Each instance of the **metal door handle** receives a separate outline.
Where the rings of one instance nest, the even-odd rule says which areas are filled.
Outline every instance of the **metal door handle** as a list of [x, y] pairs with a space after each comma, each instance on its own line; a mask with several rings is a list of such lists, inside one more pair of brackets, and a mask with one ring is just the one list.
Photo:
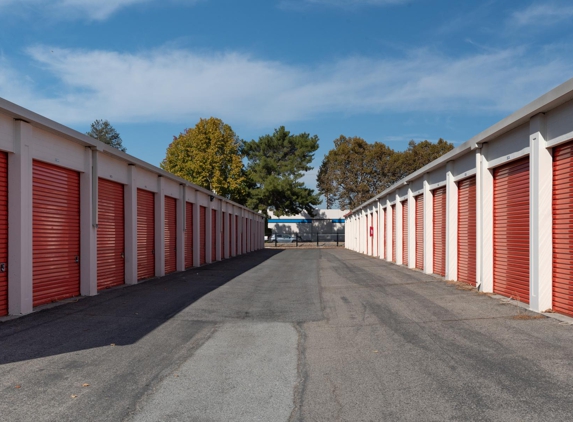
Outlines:
[[79, 256], [75, 256], [75, 263], [79, 263]]
[[4, 263], [0, 263], [0, 272], [3, 273], [6, 271], [6, 264]]
[[122, 259], [123, 258], [125, 258], [125, 254], [123, 251], [121, 254]]

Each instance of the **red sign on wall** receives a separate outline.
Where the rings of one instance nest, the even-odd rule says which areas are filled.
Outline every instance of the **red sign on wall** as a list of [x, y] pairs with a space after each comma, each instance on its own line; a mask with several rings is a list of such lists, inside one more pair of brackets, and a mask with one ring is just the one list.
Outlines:
[[372, 238], [374, 234], [374, 230], [372, 226], [370, 226], [370, 235]]

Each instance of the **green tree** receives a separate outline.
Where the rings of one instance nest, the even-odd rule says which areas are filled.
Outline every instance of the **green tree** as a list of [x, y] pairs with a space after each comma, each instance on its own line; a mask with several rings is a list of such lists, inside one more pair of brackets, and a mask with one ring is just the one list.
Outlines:
[[89, 136], [113, 147], [123, 152], [126, 152], [126, 148], [122, 144], [122, 140], [119, 134], [113, 126], [106, 120], [95, 120], [91, 125], [91, 130], [85, 134]]
[[247, 176], [242, 162], [243, 156], [241, 152], [242, 143], [229, 125], [217, 118], [212, 117], [208, 119], [201, 119], [194, 128], [186, 130], [174, 139], [167, 149], [166, 156], [160, 165], [163, 169], [223, 196], [243, 204], [245, 200]]
[[328, 152], [321, 165], [317, 178], [318, 192], [325, 197], [328, 207], [332, 207], [336, 204], [343, 209], [352, 209], [376, 195], [408, 175], [444, 154], [452, 149], [453, 145], [441, 139], [436, 143], [425, 141], [418, 143], [410, 141], [408, 149], [403, 152], [397, 152], [380, 142], [369, 144], [364, 139], [357, 137], [348, 138], [342, 135], [334, 141], [334, 148]]
[[318, 137], [303, 133], [294, 136], [282, 126], [273, 132], [273, 134], [260, 137], [258, 141], [253, 140], [244, 144], [243, 150], [248, 161], [247, 169], [249, 178], [253, 184], [249, 192], [247, 206], [253, 209], [262, 211], [267, 216], [270, 209], [277, 216], [297, 214], [304, 210], [312, 215], [314, 211], [314, 206], [320, 204], [320, 199], [313, 190], [305, 187], [304, 183], [300, 181], [304, 173], [312, 169], [310, 164], [318, 147]]

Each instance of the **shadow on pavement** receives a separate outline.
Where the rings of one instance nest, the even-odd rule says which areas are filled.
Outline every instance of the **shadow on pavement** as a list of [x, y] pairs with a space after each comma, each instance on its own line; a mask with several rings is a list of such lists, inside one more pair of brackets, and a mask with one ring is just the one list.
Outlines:
[[113, 289], [101, 292], [98, 296], [82, 298], [74, 302], [36, 312], [20, 318], [0, 323], [0, 365], [115, 344], [119, 346], [133, 344], [201, 298], [281, 252], [281, 250], [271, 250], [265, 249], [205, 266], [149, 280], [137, 285]]

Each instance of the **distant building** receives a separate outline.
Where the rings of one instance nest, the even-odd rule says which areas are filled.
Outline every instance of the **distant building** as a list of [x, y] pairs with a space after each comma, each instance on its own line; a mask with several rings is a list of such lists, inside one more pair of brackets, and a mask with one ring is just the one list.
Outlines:
[[304, 241], [315, 241], [318, 234], [320, 241], [336, 241], [338, 237], [342, 242], [344, 234], [345, 211], [337, 209], [317, 209], [313, 217], [304, 211], [299, 215], [276, 217], [271, 211], [269, 214], [268, 226], [275, 234], [295, 234], [299, 236], [299, 240]]

